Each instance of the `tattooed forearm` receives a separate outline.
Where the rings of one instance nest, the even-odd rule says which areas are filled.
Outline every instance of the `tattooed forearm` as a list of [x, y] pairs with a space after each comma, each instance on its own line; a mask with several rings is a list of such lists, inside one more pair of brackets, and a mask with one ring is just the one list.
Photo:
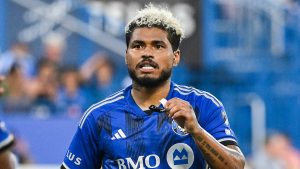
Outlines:
[[233, 150], [235, 148], [231, 146], [228, 147], [232, 149], [230, 149], [230, 154], [237, 158], [241, 158], [239, 159], [243, 158], [243, 157], [242, 153], [241, 153], [237, 151]]
[[210, 167], [214, 169], [240, 169], [244, 168], [244, 157], [240, 150], [237, 146], [231, 145], [233, 146], [225, 146], [221, 144], [216, 140], [209, 134], [204, 130], [200, 130], [201, 132], [194, 134], [193, 135], [195, 141], [203, 155], [203, 156]]
[[214, 163], [215, 162], [214, 158], [208, 153], [209, 152], [203, 151], [203, 154], [205, 158], [205, 160], [211, 162], [209, 163]]
[[227, 164], [227, 162], [224, 162], [224, 157], [220, 155], [216, 149], [214, 148], [208, 143], [200, 137], [197, 138], [197, 139], [203, 147], [204, 147], [206, 148], [202, 150], [202, 151], [207, 161], [214, 162], [215, 160], [213, 159], [217, 159], [224, 163], [226, 166]]

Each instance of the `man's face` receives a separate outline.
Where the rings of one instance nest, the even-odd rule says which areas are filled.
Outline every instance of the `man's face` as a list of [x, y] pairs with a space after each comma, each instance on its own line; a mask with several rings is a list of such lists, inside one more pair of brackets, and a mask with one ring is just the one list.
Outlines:
[[167, 37], [167, 32], [161, 29], [157, 28], [139, 28], [135, 29], [129, 42], [128, 47], [126, 53], [126, 62], [128, 69], [129, 74], [133, 81], [142, 86], [147, 87], [156, 87], [162, 84], [170, 78], [173, 66], [175, 66], [179, 63], [180, 55], [180, 51], [173, 51], [170, 43]]

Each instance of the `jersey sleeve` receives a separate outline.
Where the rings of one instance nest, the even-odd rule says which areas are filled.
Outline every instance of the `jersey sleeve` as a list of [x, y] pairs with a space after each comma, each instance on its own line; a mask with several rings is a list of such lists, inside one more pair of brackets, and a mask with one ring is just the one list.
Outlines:
[[14, 141], [14, 137], [12, 133], [11, 135], [10, 131], [9, 133], [5, 126], [5, 123], [2, 121], [0, 121], [0, 152], [1, 152], [12, 146], [12, 145]]
[[99, 152], [98, 145], [98, 133], [96, 123], [93, 116], [89, 115], [78, 127], [65, 156], [64, 159], [63, 163], [61, 168], [72, 169], [99, 169], [101, 166], [101, 158], [102, 158]]
[[200, 118], [202, 118], [203, 126], [201, 126], [217, 140], [221, 143], [225, 145], [237, 145], [237, 140], [235, 135], [233, 131], [230, 126], [228, 118], [224, 107], [222, 103], [214, 97], [209, 98], [211, 99], [205, 99], [201, 105], [200, 112]]

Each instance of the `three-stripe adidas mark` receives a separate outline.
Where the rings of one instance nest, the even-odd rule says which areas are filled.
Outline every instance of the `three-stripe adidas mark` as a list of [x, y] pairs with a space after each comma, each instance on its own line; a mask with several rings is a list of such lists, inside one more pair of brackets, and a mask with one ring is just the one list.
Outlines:
[[112, 140], [126, 138], [126, 136], [122, 130], [120, 128], [114, 135], [111, 139]]

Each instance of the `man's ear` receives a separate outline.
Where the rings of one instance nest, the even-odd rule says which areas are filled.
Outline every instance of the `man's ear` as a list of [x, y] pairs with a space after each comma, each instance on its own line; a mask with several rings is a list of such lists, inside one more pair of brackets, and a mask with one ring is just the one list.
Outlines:
[[179, 64], [180, 60], [180, 50], [176, 50], [175, 52], [174, 50], [173, 64], [173, 66], [177, 66]]

